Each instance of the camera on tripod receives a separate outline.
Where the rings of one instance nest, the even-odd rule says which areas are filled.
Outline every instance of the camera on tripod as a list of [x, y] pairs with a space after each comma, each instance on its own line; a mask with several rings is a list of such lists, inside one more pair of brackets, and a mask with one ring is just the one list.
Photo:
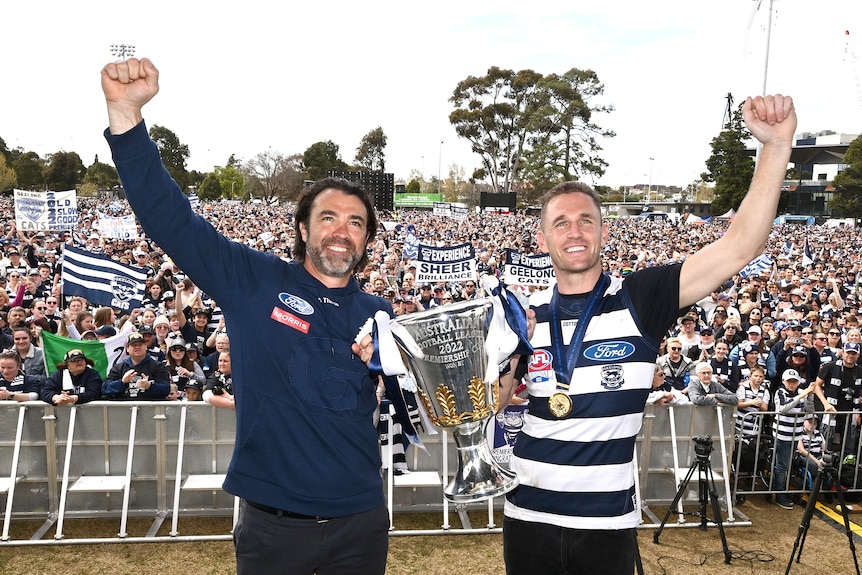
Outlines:
[[823, 451], [821, 459], [823, 463], [823, 467], [832, 469], [836, 468], [838, 463], [839, 459], [838, 455], [834, 452], [830, 451]]
[[713, 442], [710, 435], [703, 436], [696, 436], [692, 438], [695, 444], [695, 453], [699, 459], [708, 459], [713, 450]]

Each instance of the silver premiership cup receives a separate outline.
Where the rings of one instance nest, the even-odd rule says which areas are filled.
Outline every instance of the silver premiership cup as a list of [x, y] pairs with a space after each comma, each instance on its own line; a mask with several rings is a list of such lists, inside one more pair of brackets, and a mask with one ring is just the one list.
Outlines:
[[431, 420], [435, 425], [452, 433], [457, 448], [458, 464], [456, 473], [444, 491], [446, 498], [456, 503], [474, 502], [504, 494], [517, 486], [518, 482], [513, 473], [500, 467], [493, 459], [485, 434], [485, 427], [496, 411], [498, 400], [498, 382], [483, 382], [488, 361], [485, 346], [492, 306], [491, 297], [441, 306], [399, 317], [395, 320], [407, 330], [423, 353], [425, 357], [416, 357], [394, 331], [395, 339], [416, 382], [421, 400]]

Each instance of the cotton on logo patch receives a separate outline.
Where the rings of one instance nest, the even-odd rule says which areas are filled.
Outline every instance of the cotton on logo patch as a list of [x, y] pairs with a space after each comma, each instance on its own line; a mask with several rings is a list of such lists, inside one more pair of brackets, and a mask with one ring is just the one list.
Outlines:
[[528, 365], [528, 371], [532, 372], [543, 371], [551, 369], [552, 359], [551, 354], [544, 350], [539, 349], [534, 352]]
[[310, 323], [295, 316], [275, 306], [271, 314], [271, 318], [278, 322], [288, 326], [301, 332], [307, 334], [310, 328]]

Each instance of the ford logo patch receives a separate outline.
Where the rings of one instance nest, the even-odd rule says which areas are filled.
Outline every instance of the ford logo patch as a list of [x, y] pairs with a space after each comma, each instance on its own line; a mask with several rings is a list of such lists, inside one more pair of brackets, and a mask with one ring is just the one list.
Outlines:
[[623, 341], [611, 341], [609, 342], [603, 342], [592, 345], [584, 350], [583, 356], [589, 359], [600, 362], [619, 361], [631, 356], [635, 353], [635, 348], [633, 344]]
[[280, 301], [286, 306], [297, 313], [303, 315], [310, 315], [314, 313], [314, 308], [306, 301], [294, 295], [283, 292], [278, 295]]

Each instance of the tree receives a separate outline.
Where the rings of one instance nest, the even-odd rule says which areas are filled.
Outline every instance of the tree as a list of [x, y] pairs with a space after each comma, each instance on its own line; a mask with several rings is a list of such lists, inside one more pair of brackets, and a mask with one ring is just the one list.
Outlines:
[[531, 70], [513, 71], [492, 66], [484, 77], [471, 76], [458, 83], [450, 100], [457, 108], [448, 116], [458, 135], [471, 143], [473, 151], [478, 154], [496, 192], [506, 193], [511, 192], [518, 177], [522, 154], [530, 128], [530, 123], [537, 104], [534, 95], [541, 75]]
[[110, 165], [106, 164], [100, 162], [97, 155], [93, 164], [87, 168], [84, 178], [84, 183], [93, 184], [99, 190], [108, 190], [120, 185], [119, 177], [116, 168]]
[[17, 186], [22, 189], [29, 190], [43, 189], [45, 181], [43, 171], [46, 162], [34, 152], [26, 152], [20, 153], [16, 158], [13, 151], [13, 161], [12, 166], [15, 171], [17, 178]]
[[313, 180], [318, 180], [326, 177], [329, 170], [348, 170], [349, 166], [340, 158], [339, 150], [339, 146], [328, 140], [312, 144], [302, 155], [302, 165], [309, 178]]
[[176, 134], [167, 128], [159, 125], [154, 125], [150, 130], [149, 134], [151, 138], [156, 144], [159, 150], [163, 164], [183, 191], [190, 185], [186, 164], [190, 154], [188, 146], [181, 143]]
[[258, 154], [244, 166], [248, 176], [260, 184], [260, 194], [266, 203], [277, 199], [290, 201], [297, 198], [302, 188], [306, 175], [301, 162], [301, 157], [297, 154], [285, 157], [281, 152], [269, 150]]
[[744, 124], [741, 104], [733, 114], [725, 129], [711, 141], [712, 154], [706, 162], [708, 170], [701, 175], [702, 181], [715, 183], [714, 198], [711, 204], [712, 214], [723, 214], [731, 209], [737, 210], [746, 194], [754, 172], [754, 161], [747, 151], [745, 142], [750, 135]]
[[7, 160], [4, 155], [0, 154], [0, 193], [11, 191], [16, 186], [17, 178], [15, 171], [11, 166], [7, 164]]
[[205, 200], [217, 200], [221, 198], [223, 192], [219, 178], [217, 173], [220, 168], [218, 168], [206, 175], [197, 189], [197, 194], [200, 199]]
[[836, 190], [830, 203], [832, 214], [836, 216], [862, 218], [862, 135], [851, 141], [842, 161], [847, 167], [837, 174], [833, 180], [833, 184]]
[[405, 187], [405, 193], [417, 194], [421, 192], [421, 186], [420, 181], [415, 178], [412, 178]]
[[367, 134], [363, 137], [356, 151], [355, 161], [357, 166], [369, 171], [374, 171], [385, 172], [385, 154], [384, 149], [387, 143], [387, 138], [380, 126]]
[[47, 188], [56, 191], [70, 190], [75, 189], [77, 185], [83, 182], [83, 177], [85, 172], [85, 168], [80, 157], [77, 153], [61, 151], [50, 155], [48, 162], [44, 169], [44, 180]]
[[525, 172], [529, 172], [534, 179], [533, 184], [546, 190], [558, 182], [578, 179], [583, 175], [589, 175], [593, 179], [604, 174], [607, 162], [598, 155], [602, 149], [597, 140], [597, 136], [607, 138], [615, 137], [614, 131], [599, 127], [592, 119], [595, 114], [613, 112], [613, 106], [595, 104], [591, 101], [604, 94], [604, 88], [594, 71], [573, 68], [562, 75], [551, 74], [541, 79], [536, 97], [540, 104], [531, 120], [530, 150], [525, 159]]

